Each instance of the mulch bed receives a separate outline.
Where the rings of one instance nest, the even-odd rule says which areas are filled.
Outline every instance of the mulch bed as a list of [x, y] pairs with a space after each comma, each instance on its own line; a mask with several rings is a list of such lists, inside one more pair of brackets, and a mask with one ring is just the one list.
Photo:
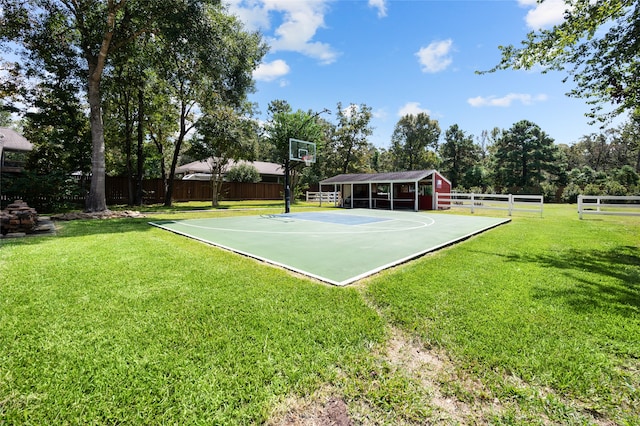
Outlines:
[[76, 220], [99, 219], [129, 218], [143, 218], [147, 216], [137, 211], [113, 211], [108, 210], [100, 212], [75, 212], [52, 215], [51, 220], [65, 221]]

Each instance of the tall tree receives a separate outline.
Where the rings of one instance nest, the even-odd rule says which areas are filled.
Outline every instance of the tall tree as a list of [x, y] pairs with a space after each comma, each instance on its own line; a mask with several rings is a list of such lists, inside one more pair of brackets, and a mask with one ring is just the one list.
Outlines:
[[128, 180], [129, 192], [129, 205], [142, 205], [142, 181], [144, 174], [143, 166], [144, 160], [142, 152], [145, 138], [144, 119], [146, 82], [149, 78], [146, 71], [150, 69], [149, 60], [145, 57], [143, 47], [143, 38], [139, 37], [136, 43], [131, 43], [124, 49], [112, 54], [112, 68], [103, 81], [103, 107], [105, 126], [105, 143], [107, 154], [107, 168], [111, 162], [120, 165], [123, 169]]
[[352, 104], [344, 108], [340, 102], [337, 105], [336, 117], [338, 121], [333, 130], [330, 141], [331, 162], [334, 171], [338, 173], [361, 172], [365, 172], [369, 171], [370, 164], [369, 160], [370, 156], [369, 145], [367, 139], [372, 133], [372, 129], [370, 123], [372, 116], [372, 112], [371, 108], [364, 104], [360, 105]]
[[[160, 78], [166, 81], [173, 101], [178, 111], [178, 131], [173, 140], [173, 150], [168, 172], [165, 199], [165, 206], [171, 206], [175, 172], [186, 138], [196, 128], [199, 120], [206, 117], [208, 111], [219, 111], [227, 106], [233, 110], [243, 107], [247, 93], [254, 90], [252, 73], [267, 50], [258, 33], [246, 33], [239, 20], [234, 17], [211, 11], [208, 16], [207, 25], [198, 29], [199, 34], [197, 38], [204, 43], [195, 44], [185, 43], [184, 39], [167, 37], [158, 43], [158, 73]], [[213, 40], [217, 42], [212, 44], [208, 41]]]
[[65, 176], [70, 176], [73, 172], [88, 175], [91, 169], [91, 135], [83, 103], [74, 92], [69, 90], [64, 81], [54, 77], [35, 86], [30, 103], [35, 108], [27, 113], [24, 122], [24, 136], [34, 144], [34, 150], [29, 157], [29, 170], [44, 175], [59, 173]]
[[445, 133], [444, 143], [440, 146], [441, 170], [450, 180], [453, 188], [460, 186], [468, 187], [465, 178], [466, 174], [480, 161], [480, 149], [473, 141], [473, 136], [467, 134], [459, 128], [458, 124], [453, 124]]
[[284, 192], [285, 196], [285, 210], [288, 214], [291, 193], [295, 194], [297, 182], [296, 175], [297, 171], [304, 163], [290, 161], [289, 142], [290, 138], [316, 143], [316, 153], [321, 152], [324, 145], [324, 127], [319, 117], [325, 110], [318, 112], [296, 110], [294, 113], [288, 102], [281, 100], [274, 100], [269, 104], [268, 109], [270, 117], [264, 126], [264, 131], [267, 139], [272, 146], [270, 159], [282, 165], [285, 172]]
[[636, 172], [640, 173], [640, 113], [636, 114], [632, 114], [628, 122], [624, 124], [621, 130], [621, 137], [629, 147], [630, 163], [635, 169]]
[[[12, 100], [20, 95], [24, 90], [24, 83], [23, 78], [19, 64], [5, 61], [0, 61], [0, 126], [7, 127], [11, 122], [11, 113], [19, 111], [16, 107], [12, 105]], [[0, 24], [2, 24], [1, 16], [2, 12], [0, 10]]]
[[[546, 70], [566, 70], [577, 86], [569, 92], [570, 96], [584, 98], [593, 106], [587, 115], [603, 120], [627, 111], [638, 112], [640, 95], [640, 3], [636, 0], [565, 0], [566, 8], [563, 22], [549, 30], [542, 30], [530, 32], [521, 47], [508, 46], [500, 48], [502, 52], [502, 61], [492, 71], [500, 69], [530, 69], [536, 65], [541, 65]], [[603, 113], [603, 106], [606, 102], [613, 106], [613, 111]]]
[[597, 172], [600, 171], [607, 171], [611, 166], [611, 140], [614, 132], [610, 130], [606, 132], [594, 133], [582, 137], [576, 144], [576, 146], [582, 154], [583, 165], [586, 165]]
[[437, 159], [435, 153], [436, 152], [441, 131], [437, 120], [432, 120], [427, 113], [419, 113], [416, 115], [411, 114], [403, 116], [396, 125], [392, 135], [390, 151], [394, 159], [394, 167], [396, 171], [401, 171], [432, 168], [436, 165]]
[[0, 0], [0, 42], [13, 41], [23, 46], [34, 69], [41, 63], [56, 59], [56, 51], [66, 51], [70, 75], [83, 76], [84, 84], [77, 88], [86, 90], [89, 107], [92, 139], [92, 182], [86, 205], [86, 211], [106, 211], [105, 187], [105, 150], [101, 85], [103, 76], [113, 53], [121, 49], [143, 34], [153, 34], [174, 47], [183, 46], [180, 52], [184, 52], [186, 45], [201, 54], [208, 51], [210, 58], [217, 58], [216, 64], [209, 63], [207, 79], [216, 74], [215, 80], [217, 92], [224, 98], [241, 98], [251, 86], [251, 72], [257, 65], [256, 49], [244, 49], [235, 42], [234, 33], [229, 33], [230, 26], [223, 24], [224, 19], [216, 20], [211, 18], [225, 15], [219, 0], [198, 1], [168, 0], [160, 2], [152, 0], [78, 0], [74, 1], [58, 0]]
[[496, 141], [493, 163], [496, 184], [501, 187], [516, 191], [535, 188], [539, 189], [543, 181], [559, 173], [558, 166], [559, 151], [553, 140], [537, 125], [527, 120], [523, 120], [516, 123], [508, 130], [503, 133], [501, 138]]

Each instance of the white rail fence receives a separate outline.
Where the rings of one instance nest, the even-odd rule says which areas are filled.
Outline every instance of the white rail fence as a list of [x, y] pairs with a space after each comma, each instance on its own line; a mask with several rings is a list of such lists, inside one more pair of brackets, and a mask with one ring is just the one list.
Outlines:
[[341, 198], [341, 191], [335, 192], [312, 192], [306, 191], [306, 201], [316, 202], [320, 202], [320, 206], [323, 202], [328, 203], [333, 203], [336, 205], [340, 202]]
[[582, 219], [584, 214], [615, 215], [636, 216], [640, 216], [640, 196], [594, 196], [578, 195], [578, 208], [579, 218]]
[[468, 208], [472, 214], [478, 209], [500, 210], [507, 211], [510, 217], [515, 212], [531, 212], [543, 214], [543, 195], [537, 195], [490, 194], [457, 193], [436, 193], [436, 203], [437, 209], [460, 208]]

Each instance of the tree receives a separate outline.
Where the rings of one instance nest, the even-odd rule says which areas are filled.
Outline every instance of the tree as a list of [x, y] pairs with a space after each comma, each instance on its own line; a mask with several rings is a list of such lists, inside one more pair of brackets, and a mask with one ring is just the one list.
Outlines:
[[338, 122], [334, 127], [330, 140], [330, 163], [334, 172], [338, 173], [369, 172], [369, 144], [367, 139], [372, 133], [372, 129], [370, 123], [372, 116], [372, 112], [371, 108], [364, 104], [360, 105], [351, 104], [343, 108], [342, 103], [337, 103], [337, 111], [336, 115]]
[[396, 125], [392, 135], [390, 151], [394, 159], [394, 169], [397, 171], [402, 171], [431, 168], [435, 166], [437, 161], [435, 151], [438, 145], [438, 141], [441, 131], [437, 120], [432, 120], [427, 113], [420, 113], [416, 115], [411, 114], [402, 117]]
[[[640, 2], [633, 0], [565, 0], [567, 8], [564, 17], [564, 21], [550, 30], [531, 31], [518, 49], [512, 45], [500, 48], [502, 52], [502, 60], [491, 72], [501, 69], [530, 69], [536, 65], [541, 65], [545, 70], [566, 70], [573, 79], [577, 86], [567, 94], [574, 97], [585, 98], [592, 107], [588, 116], [605, 121], [612, 116], [619, 115], [626, 111], [638, 112], [640, 95], [640, 63], [638, 54], [640, 43]], [[603, 103], [613, 104], [613, 111], [603, 114]]]
[[[199, 28], [198, 40], [207, 42], [192, 45], [179, 38], [168, 38], [159, 43], [158, 58], [159, 77], [167, 82], [171, 97], [178, 110], [179, 123], [177, 135], [173, 140], [173, 152], [168, 172], [165, 205], [170, 207], [175, 173], [185, 140], [192, 130], [197, 128], [199, 120], [206, 119], [209, 113], [217, 114], [222, 111], [228, 116], [228, 110], [237, 112], [246, 110], [246, 94], [253, 90], [252, 72], [266, 52], [266, 47], [257, 33], [247, 33], [243, 31], [242, 24], [234, 17], [211, 12], [205, 28]], [[212, 46], [207, 40], [218, 40]], [[211, 128], [210, 120], [203, 128]]]
[[[254, 46], [236, 44], [238, 25], [224, 25], [235, 18], [222, 19], [224, 11], [218, 0], [198, 1], [167, 0], [160, 2], [152, 0], [79, 0], [75, 1], [53, 0], [0, 0], [0, 42], [13, 41], [21, 44], [32, 69], [37, 69], [40, 64], [63, 59], [67, 61], [69, 74], [85, 81], [76, 88], [87, 92], [92, 139], [92, 177], [90, 191], [86, 201], [86, 211], [106, 211], [105, 187], [105, 149], [101, 86], [103, 75], [108, 68], [111, 56], [144, 34], [153, 35], [182, 54], [189, 48], [202, 56], [198, 59], [217, 59], [198, 69], [209, 71], [198, 78], [211, 80], [210, 86], [223, 99], [236, 100], [243, 97], [252, 84], [250, 72], [256, 67], [261, 54], [255, 54], [258, 43]], [[260, 39], [258, 35], [253, 35], [254, 40]]]
[[139, 37], [136, 41], [131, 43], [126, 48], [112, 54], [112, 68], [105, 78], [103, 84], [103, 106], [105, 126], [105, 145], [108, 149], [106, 161], [107, 165], [116, 163], [122, 167], [128, 180], [129, 205], [142, 205], [143, 198], [142, 182], [144, 175], [144, 147], [146, 138], [145, 121], [146, 123], [145, 108], [149, 101], [146, 97], [147, 83], [150, 77], [147, 71], [151, 69], [148, 55], [144, 48], [146, 44], [144, 37]]
[[621, 130], [621, 137], [629, 147], [629, 163], [634, 167], [636, 172], [640, 173], [640, 113], [636, 114], [632, 114], [629, 121], [625, 124], [623, 126]]
[[[467, 185], [465, 177], [480, 160], [480, 148], [473, 143], [473, 136], [467, 135], [459, 128], [457, 124], [453, 124], [445, 133], [445, 142], [440, 146], [441, 170], [444, 175], [448, 177], [451, 182], [452, 188], [456, 188], [459, 186], [470, 187], [475, 185]], [[469, 176], [473, 176], [473, 172]]]
[[246, 163], [242, 163], [231, 167], [227, 173], [227, 179], [229, 182], [256, 183], [261, 181], [261, 177], [257, 168], [251, 164]]
[[205, 114], [197, 123], [198, 136], [193, 140], [190, 154], [201, 159], [212, 158], [212, 182], [213, 195], [212, 200], [212, 206], [218, 206], [223, 180], [223, 176], [227, 171], [230, 160], [251, 159], [255, 156], [257, 141], [257, 123], [245, 117], [246, 110], [234, 109], [228, 106], [221, 105], [205, 112]]
[[[11, 113], [19, 111], [16, 107], [11, 104], [11, 102], [14, 98], [19, 97], [24, 88], [24, 83], [19, 65], [15, 63], [11, 63], [4, 61], [0, 61], [0, 77], [5, 76], [5, 78], [0, 78], [0, 126], [7, 127], [11, 124]], [[0, 24], [2, 22], [0, 16]]]
[[34, 88], [34, 97], [31, 103], [35, 108], [27, 113], [24, 122], [24, 136], [35, 145], [29, 157], [28, 166], [29, 170], [42, 175], [49, 175], [55, 173], [60, 173], [67, 176], [78, 172], [86, 176], [91, 170], [91, 136], [88, 121], [81, 101], [73, 92], [69, 91], [59, 79], [54, 79], [47, 81], [43, 81]]
[[495, 142], [495, 153], [493, 159], [493, 168], [497, 185], [515, 191], [536, 189], [540, 190], [541, 184], [549, 177], [559, 174], [560, 170], [558, 165], [559, 151], [553, 140], [535, 124], [525, 119], [516, 123]]
[[289, 140], [292, 138], [316, 143], [316, 152], [321, 152], [324, 144], [324, 127], [320, 122], [319, 115], [328, 111], [312, 112], [304, 112], [300, 110], [293, 112], [288, 102], [281, 100], [274, 100], [269, 104], [268, 109], [270, 116], [264, 127], [266, 137], [272, 147], [270, 159], [281, 164], [285, 171], [284, 193], [285, 197], [285, 212], [288, 213], [290, 204], [292, 189], [294, 194], [297, 183], [295, 173], [296, 169], [304, 163], [289, 161]]

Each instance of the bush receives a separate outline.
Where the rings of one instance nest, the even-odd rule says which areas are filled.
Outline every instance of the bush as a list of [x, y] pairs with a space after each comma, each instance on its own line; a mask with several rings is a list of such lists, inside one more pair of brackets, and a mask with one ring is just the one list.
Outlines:
[[603, 191], [600, 186], [601, 185], [595, 184], [589, 184], [585, 186], [583, 191], [582, 192], [583, 195], [589, 195], [593, 196], [604, 195]]
[[569, 183], [564, 189], [561, 196], [561, 201], [565, 203], [570, 203], [572, 204], [577, 202], [577, 197], [581, 194], [582, 190], [578, 185], [574, 183]]
[[555, 184], [544, 182], [541, 185], [541, 190], [543, 197], [545, 203], [554, 203], [558, 201], [557, 198], [558, 188]]
[[227, 173], [226, 177], [229, 182], [256, 183], [261, 181], [261, 177], [256, 167], [250, 164], [246, 163], [242, 163], [232, 167]]
[[604, 192], [605, 190], [606, 195], [615, 196], [622, 196], [627, 195], [627, 188], [620, 183], [616, 181], [610, 180], [605, 185]]
[[630, 165], [626, 165], [618, 169], [614, 170], [613, 174], [613, 178], [620, 184], [627, 188], [630, 188], [637, 185], [640, 181], [640, 176]]
[[22, 199], [31, 207], [36, 209], [39, 213], [46, 212], [53, 212], [75, 208], [84, 203], [84, 195], [83, 190], [76, 179], [61, 172], [56, 172], [43, 175], [39, 175], [32, 172], [25, 172], [20, 174], [2, 177], [2, 195], [11, 202], [17, 199]]

